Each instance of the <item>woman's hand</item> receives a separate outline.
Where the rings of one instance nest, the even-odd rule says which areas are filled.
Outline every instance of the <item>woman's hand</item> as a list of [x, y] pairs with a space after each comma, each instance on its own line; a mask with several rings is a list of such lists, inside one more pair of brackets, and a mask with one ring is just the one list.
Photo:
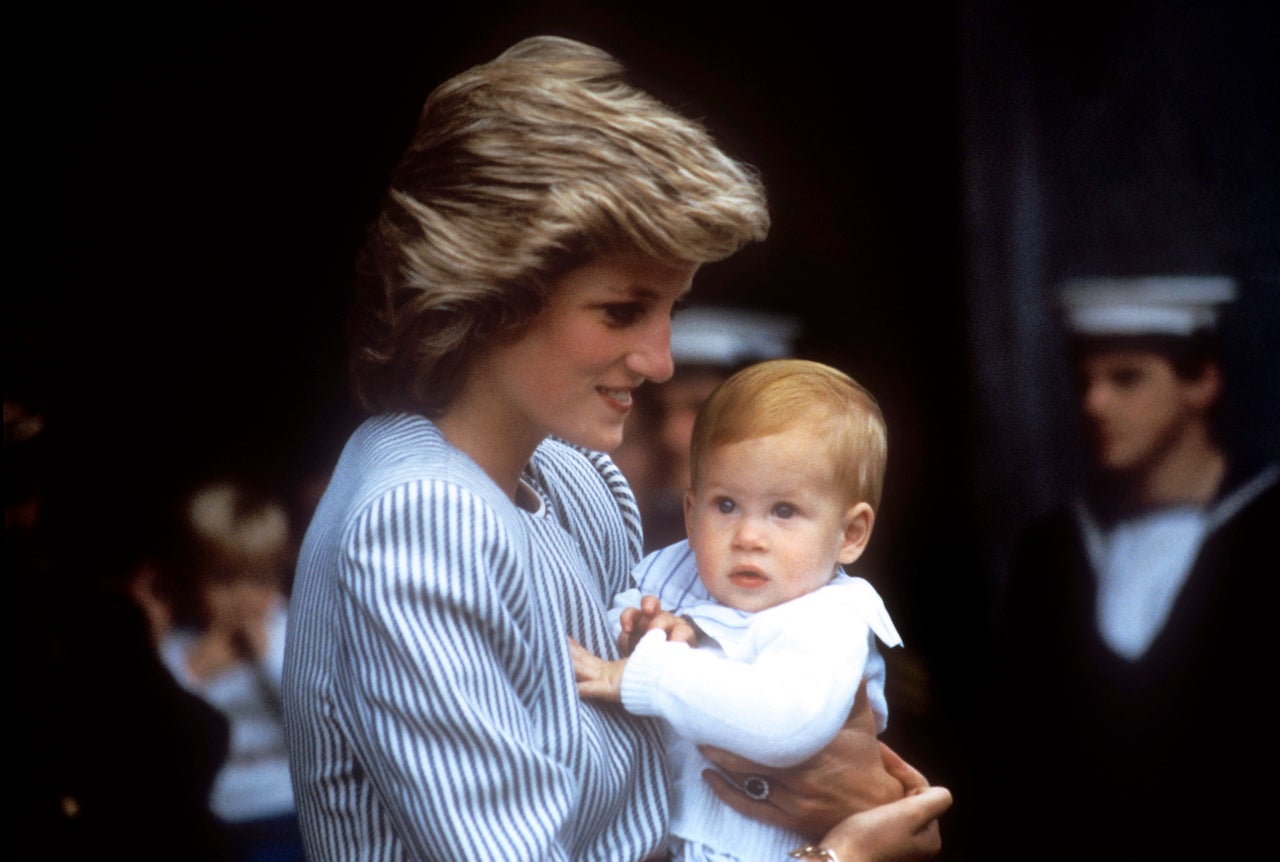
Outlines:
[[[870, 771], [863, 760], [866, 741], [862, 731], [846, 726], [828, 746], [804, 763], [781, 769], [765, 767], [719, 749], [702, 747], [703, 754], [728, 775], [732, 781], [710, 769], [702, 775], [722, 801], [746, 816], [817, 838], [826, 834], [851, 815], [878, 808], [928, 786], [923, 777], [883, 743], [877, 742], [882, 764]], [[751, 798], [742, 789], [749, 777], [760, 776], [767, 780], [768, 790], [766, 798]], [[902, 779], [909, 776], [911, 785]]]
[[[829, 849], [840, 862], [916, 862], [934, 857], [942, 847], [938, 819], [952, 804], [951, 793], [945, 788], [930, 786], [923, 774], [908, 764], [885, 744], [879, 743], [884, 768], [905, 790], [905, 795], [899, 800], [865, 807], [866, 796], [853, 792], [846, 798], [861, 806], [858, 812], [844, 817], [827, 830], [814, 853], [815, 859], [821, 849]], [[767, 774], [769, 792], [766, 800], [752, 800], [720, 776], [710, 772], [704, 774], [722, 800], [743, 814], [808, 834], [817, 834], [795, 824], [816, 823], [824, 817], [837, 796], [823, 792], [816, 801], [797, 795], [799, 788], [809, 786], [806, 781], [794, 780], [799, 773], [788, 770], [760, 770], [757, 765], [716, 750], [703, 751], [724, 769], [731, 765], [757, 770], [737, 772], [743, 776]], [[839, 770], [823, 773], [833, 780], [841, 779]]]
[[946, 788], [929, 786], [925, 777], [886, 746], [882, 746], [885, 768], [908, 790], [905, 798], [851, 816], [840, 823], [823, 838], [820, 846], [833, 852], [840, 862], [915, 862], [933, 857], [941, 850], [941, 843], [938, 819], [952, 804], [951, 794]]
[[[942, 849], [938, 819], [952, 804], [952, 796], [946, 788], [926, 785], [913, 788], [903, 799], [852, 816], [841, 822], [823, 838], [820, 847], [830, 850], [840, 862], [915, 862], [933, 857]], [[898, 759], [900, 764], [923, 781], [923, 776]]]

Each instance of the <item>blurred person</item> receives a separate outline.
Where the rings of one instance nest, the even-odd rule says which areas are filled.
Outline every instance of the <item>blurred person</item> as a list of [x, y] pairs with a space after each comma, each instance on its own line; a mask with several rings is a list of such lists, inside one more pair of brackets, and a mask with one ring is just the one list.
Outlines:
[[[701, 774], [712, 765], [696, 748], [711, 744], [772, 767], [790, 767], [816, 754], [847, 724], [856, 729], [867, 778], [885, 802], [902, 798], [905, 788], [884, 769], [876, 737], [888, 723], [884, 661], [876, 641], [893, 648], [902, 642], [879, 595], [867, 580], [848, 576], [843, 569], [860, 558], [869, 541], [881, 495], [887, 455], [887, 432], [875, 398], [845, 374], [822, 364], [800, 360], [777, 360], [752, 365], [729, 378], [704, 402], [692, 431], [692, 484], [684, 505], [689, 538], [647, 556], [635, 569], [637, 587], [615, 598], [623, 658], [607, 662], [574, 644], [574, 666], [580, 695], [621, 703], [630, 713], [662, 717], [667, 756], [675, 769], [672, 844], [675, 860], [772, 860], [809, 841], [804, 836], [755, 821], [722, 804]], [[757, 771], [743, 779], [743, 789], [758, 800], [769, 797], [768, 772]]]
[[198, 862], [228, 862], [227, 849], [208, 801], [210, 789], [228, 749], [228, 724], [216, 710], [177, 684], [154, 649], [166, 610], [149, 589], [160, 551], [145, 517], [147, 509], [118, 488], [105, 485], [88, 494], [60, 483], [58, 471], [66, 459], [57, 425], [27, 399], [5, 399], [5, 563], [11, 731], [15, 743], [7, 772], [11, 807], [10, 856], [77, 861], [105, 857], [154, 862], [182, 859]]
[[791, 356], [801, 327], [797, 319], [771, 312], [726, 306], [695, 306], [678, 312], [671, 323], [671, 349], [675, 372], [670, 379], [637, 392], [630, 431], [612, 456], [632, 487], [641, 511], [647, 553], [685, 538], [684, 497], [690, 486], [689, 456], [692, 428], [699, 409], [712, 391], [732, 374], [752, 363]]
[[1033, 525], [1021, 540], [1009, 579], [998, 683], [1004, 698], [999, 742], [1012, 773], [1028, 760], [1042, 762], [1050, 805], [1036, 826], [1018, 820], [1019, 804], [1030, 795], [997, 779], [995, 787], [1014, 793], [994, 802], [992, 831], [1018, 848], [1026, 827], [1054, 835], [1052, 859], [1232, 860], [1261, 858], [1275, 851], [1266, 829], [1271, 806], [1256, 787], [1277, 768], [1277, 741], [1261, 703], [1275, 650], [1268, 638], [1276, 597], [1270, 539], [1280, 522], [1280, 469], [1245, 463], [1223, 447], [1215, 425], [1223, 390], [1220, 309], [1235, 298], [1235, 284], [1226, 278], [1154, 277], [1079, 281], [1066, 286], [1063, 301], [1083, 420], [1092, 449], [1092, 482], [1073, 504]]
[[230, 752], [212, 787], [211, 808], [223, 821], [237, 859], [246, 862], [292, 862], [303, 858], [288, 766], [280, 694], [287, 615], [287, 575], [293, 554], [286, 508], [275, 499], [256, 495], [245, 485], [231, 481], [219, 481], [197, 488], [185, 503], [183, 533], [175, 565], [189, 575], [195, 603], [161, 639], [159, 648], [168, 667], [181, 684], [213, 705], [230, 721]]

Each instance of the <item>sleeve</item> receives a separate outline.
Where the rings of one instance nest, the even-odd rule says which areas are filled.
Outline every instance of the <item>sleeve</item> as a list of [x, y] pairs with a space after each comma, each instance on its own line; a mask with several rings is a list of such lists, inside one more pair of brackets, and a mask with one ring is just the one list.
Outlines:
[[263, 671], [261, 675], [271, 687], [276, 695], [280, 696], [283, 680], [285, 647], [287, 627], [287, 607], [283, 602], [272, 614], [268, 622], [268, 636], [266, 652], [261, 658], [259, 663]]
[[866, 624], [842, 603], [805, 602], [806, 612], [798, 618], [794, 613], [775, 614], [749, 636], [761, 638], [761, 646], [751, 661], [737, 661], [717, 652], [666, 641], [662, 632], [654, 631], [644, 637], [628, 661], [622, 681], [622, 702], [634, 714], [660, 716], [670, 722], [678, 734], [698, 744], [711, 744], [768, 766], [789, 766], [807, 759], [828, 744], [849, 717], [875, 637]]
[[604, 481], [617, 508], [625, 541], [619, 543], [622, 550], [621, 565], [616, 567], [620, 577], [618, 583], [629, 587], [631, 570], [642, 555], [643, 543], [642, 523], [638, 505], [631, 488], [621, 471], [606, 453], [583, 451], [588, 460]]
[[607, 607], [614, 596], [634, 586], [631, 573], [641, 555], [642, 537], [640, 517], [634, 497], [625, 478], [607, 454], [583, 449], [554, 439], [548, 439], [538, 448], [529, 470], [547, 492], [562, 527], [576, 539], [587, 565], [587, 571], [598, 587], [600, 604]]
[[370, 779], [415, 858], [557, 860], [568, 858], [559, 841], [575, 803], [575, 781], [563, 766], [542, 752], [528, 708], [549, 670], [538, 663], [538, 634], [521, 621], [532, 614], [522, 563], [529, 555], [504, 529], [492, 509], [469, 492], [449, 483], [419, 482], [397, 487], [363, 509], [345, 536], [340, 576], [344, 639], [338, 683], [347, 722]]

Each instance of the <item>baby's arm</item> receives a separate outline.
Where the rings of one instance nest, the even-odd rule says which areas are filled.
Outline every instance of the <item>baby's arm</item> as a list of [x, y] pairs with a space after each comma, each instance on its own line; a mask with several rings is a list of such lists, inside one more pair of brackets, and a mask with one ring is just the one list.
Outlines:
[[600, 658], [587, 650], [573, 638], [569, 638], [569, 646], [578, 692], [581, 697], [617, 702], [621, 701], [621, 684], [622, 676], [628, 660], [625, 658], [611, 661]]
[[[697, 632], [689, 621], [662, 609], [657, 596], [647, 595], [640, 598], [639, 607], [624, 607], [619, 616], [619, 647], [623, 653], [629, 655], [642, 637], [650, 631], [662, 631], [667, 641], [695, 645]], [[591, 653], [570, 637], [570, 651], [580, 696], [617, 702], [621, 700], [621, 682], [627, 659], [607, 661]]]
[[860, 663], [840, 673], [826, 673], [798, 662], [767, 661], [751, 664], [733, 661], [705, 650], [691, 650], [681, 644], [654, 643], [652, 638], [642, 642], [627, 663], [620, 683], [621, 701], [632, 714], [660, 716], [670, 721], [679, 734], [699, 744], [724, 748], [761, 763], [778, 766], [789, 765], [813, 755], [832, 738], [850, 714], [859, 682]]
[[774, 609], [752, 622], [750, 659], [737, 660], [709, 650], [692, 650], [682, 644], [665, 643], [655, 635], [644, 637], [627, 664], [621, 682], [622, 704], [633, 714], [661, 716], [671, 722], [677, 732], [696, 743], [727, 749], [764, 764], [789, 765], [804, 760], [823, 748], [847, 721], [862, 683], [874, 637], [858, 616], [837, 596], [815, 594]]

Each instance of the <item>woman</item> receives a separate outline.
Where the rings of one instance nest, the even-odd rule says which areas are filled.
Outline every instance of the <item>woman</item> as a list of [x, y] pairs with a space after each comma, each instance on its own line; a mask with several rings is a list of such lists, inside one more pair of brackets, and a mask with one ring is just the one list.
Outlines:
[[349, 440], [304, 542], [294, 589], [285, 678], [285, 708], [297, 800], [310, 859], [647, 860], [661, 855], [668, 805], [665, 770], [655, 729], [616, 710], [577, 699], [566, 635], [601, 655], [616, 656], [603, 608], [626, 585], [642, 544], [638, 514], [625, 481], [603, 452], [616, 446], [636, 387], [672, 375], [668, 319], [701, 265], [763, 238], [769, 225], [763, 190], [754, 172], [724, 155], [701, 128], [627, 83], [617, 62], [601, 51], [564, 39], [541, 37], [520, 42], [493, 61], [458, 75], [432, 93], [362, 255], [353, 372], [358, 395], [373, 415]]

